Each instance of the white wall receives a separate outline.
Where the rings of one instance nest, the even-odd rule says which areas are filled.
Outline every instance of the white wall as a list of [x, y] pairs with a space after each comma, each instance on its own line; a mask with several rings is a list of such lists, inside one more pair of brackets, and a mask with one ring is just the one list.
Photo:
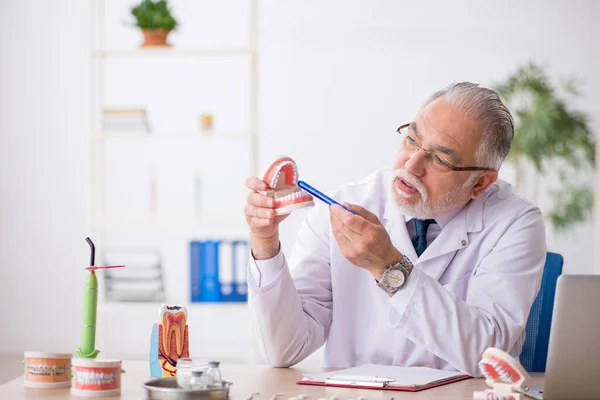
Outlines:
[[[528, 59], [546, 64], [554, 77], [576, 75], [583, 83], [585, 97], [578, 105], [597, 116], [598, 58], [598, 2], [580, 1], [489, 2], [469, 1], [442, 2], [368, 1], [260, 1], [260, 164], [265, 167], [280, 153], [296, 158], [303, 178], [326, 191], [390, 163], [395, 150], [392, 146], [395, 126], [412, 118], [426, 95], [451, 81], [468, 80], [491, 86]], [[0, 320], [6, 321], [0, 329], [0, 352], [40, 348], [67, 352], [78, 346], [83, 268], [87, 263], [88, 250], [82, 239], [87, 235], [88, 177], [89, 25], [88, 3], [78, 0], [49, 2], [0, 0], [0, 243]], [[549, 235], [550, 249], [566, 255], [565, 271], [588, 272], [592, 270], [592, 222], [564, 236]], [[283, 227], [284, 249], [290, 249], [303, 213], [291, 216]], [[181, 257], [167, 269], [171, 276], [184, 278], [188, 268]], [[222, 329], [239, 331], [242, 344], [250, 333], [225, 318]], [[116, 345], [106, 350], [117, 356], [122, 349]], [[183, 30], [174, 42], [186, 44]], [[176, 101], [186, 105], [194, 99], [182, 97]], [[185, 84], [185, 78], [174, 76], [172, 82]], [[176, 285], [172, 290], [176, 292], [188, 285]], [[135, 43], [130, 35], [123, 43]], [[179, 244], [182, 255], [186, 244]]]
[[[263, 2], [261, 26], [261, 161], [266, 164], [278, 154], [289, 154], [298, 161], [301, 177], [316, 187], [328, 190], [364, 175], [378, 167], [390, 165], [395, 151], [393, 137], [395, 127], [413, 118], [423, 100], [434, 91], [453, 81], [467, 80], [489, 86], [502, 80], [519, 66], [531, 60], [546, 66], [553, 77], [578, 77], [585, 95], [576, 105], [595, 116], [598, 97], [594, 88], [598, 85], [597, 32], [598, 2], [580, 1], [512, 1], [494, 2], [468, 1], [368, 1], [323, 2], [315, 1]], [[565, 256], [565, 272], [592, 272], [592, 221], [564, 234], [555, 235], [548, 229], [548, 249]], [[295, 214], [293, 220], [283, 227], [285, 248], [290, 248], [301, 217]], [[500, 175], [506, 179], [513, 179], [509, 166]], [[542, 201], [547, 197], [543, 194], [537, 198]]]
[[59, 0], [50, 2], [1, 0], [0, 5], [0, 318], [0, 352], [45, 349], [57, 351], [72, 351], [78, 346], [81, 309], [80, 302], [88, 256], [86, 233], [88, 163], [87, 135], [89, 126], [87, 105], [89, 76], [88, 58], [88, 25], [87, 2], [72, 0]]

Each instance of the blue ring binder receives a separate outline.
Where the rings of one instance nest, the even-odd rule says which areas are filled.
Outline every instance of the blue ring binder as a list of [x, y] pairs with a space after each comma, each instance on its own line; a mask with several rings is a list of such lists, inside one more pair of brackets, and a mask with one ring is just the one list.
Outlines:
[[[248, 242], [245, 240], [204, 240], [202, 241], [190, 241], [190, 278], [191, 302], [247, 302], [247, 284], [244, 272], [244, 279], [240, 280], [239, 268], [243, 268], [245, 272], [247, 259], [240, 259], [239, 255], [240, 249], [246, 249], [245, 253], [248, 253]], [[224, 267], [221, 263], [219, 256], [220, 247], [225, 244], [231, 246], [231, 268], [233, 279], [231, 283], [223, 284], [220, 279], [219, 272], [220, 268]]]

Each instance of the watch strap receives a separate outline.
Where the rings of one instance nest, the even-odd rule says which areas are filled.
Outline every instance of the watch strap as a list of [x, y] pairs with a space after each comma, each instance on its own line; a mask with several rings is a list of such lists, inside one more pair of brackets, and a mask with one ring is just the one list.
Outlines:
[[[381, 281], [376, 280], [377, 284], [387, 293], [392, 294], [396, 292], [402, 288], [406, 283], [411, 273], [414, 266], [413, 265], [409, 258], [403, 255], [402, 259], [398, 262], [387, 267], [384, 271], [382, 275]], [[387, 280], [387, 278], [392, 270], [399, 270], [404, 275], [404, 279], [401, 285], [395, 287], [391, 286]]]

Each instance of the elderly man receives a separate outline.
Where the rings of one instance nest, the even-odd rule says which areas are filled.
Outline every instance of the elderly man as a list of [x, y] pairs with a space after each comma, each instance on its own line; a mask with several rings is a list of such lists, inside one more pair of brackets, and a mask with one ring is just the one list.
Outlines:
[[302, 226], [289, 265], [280, 248], [278, 227], [284, 217], [275, 217], [272, 199], [257, 193], [266, 188], [265, 182], [255, 177], [247, 178], [246, 185], [251, 191], [245, 209], [246, 218], [251, 230], [251, 256], [248, 275], [249, 299], [261, 351], [268, 362], [275, 366], [289, 366], [299, 362], [326, 343], [323, 367], [349, 367], [365, 363], [455, 369], [474, 376], [480, 375], [477, 364], [487, 346], [498, 347], [518, 358], [524, 341], [526, 320], [540, 285], [546, 254], [545, 229], [540, 210], [515, 193], [509, 184], [498, 179], [498, 171], [509, 150], [514, 133], [512, 116], [494, 91], [469, 83], [458, 83], [436, 93], [427, 101], [413, 121], [398, 128], [399, 147], [392, 169], [379, 170], [332, 193], [332, 197], [343, 201], [354, 214], [337, 205], [327, 206], [319, 202], [308, 214]]

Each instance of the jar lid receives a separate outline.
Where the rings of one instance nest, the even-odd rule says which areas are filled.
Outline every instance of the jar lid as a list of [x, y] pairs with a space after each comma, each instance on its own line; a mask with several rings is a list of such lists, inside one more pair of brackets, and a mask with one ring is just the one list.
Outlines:
[[38, 358], [59, 359], [71, 359], [72, 355], [68, 353], [53, 353], [41, 352], [29, 351], [25, 351], [24, 354], [24, 358]]
[[72, 365], [76, 367], [93, 368], [114, 368], [119, 367], [119, 371], [123, 361], [116, 359], [93, 359], [74, 357], [72, 360]]
[[208, 363], [209, 367], [219, 367], [220, 363], [219, 361], [211, 361]]
[[192, 376], [198, 377], [202, 375], [203, 371], [195, 370], [192, 371]]

